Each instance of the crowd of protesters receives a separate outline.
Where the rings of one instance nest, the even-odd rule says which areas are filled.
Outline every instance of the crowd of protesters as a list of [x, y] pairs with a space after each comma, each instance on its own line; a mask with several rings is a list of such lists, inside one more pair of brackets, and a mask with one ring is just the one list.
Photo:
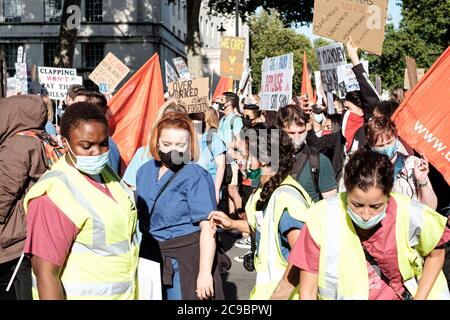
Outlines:
[[[241, 97], [231, 91], [221, 94], [206, 112], [188, 115], [186, 108], [169, 98], [156, 115], [148, 143], [137, 150], [126, 169], [121, 167], [120, 152], [109, 131], [108, 120], [112, 115], [106, 97], [77, 85], [70, 88], [63, 107], [54, 116], [52, 101], [44, 96], [17, 96], [0, 100], [0, 273], [2, 299], [138, 299], [137, 267], [140, 257], [159, 262], [161, 267], [162, 298], [170, 300], [225, 299], [221, 274], [229, 268], [229, 261], [221, 248], [221, 233], [228, 232], [236, 237], [236, 246], [247, 250], [233, 260], [256, 274], [256, 282], [249, 299], [450, 299], [448, 266], [450, 233], [448, 215], [448, 184], [442, 189], [434, 186], [428, 161], [398, 135], [395, 124], [390, 118], [404, 98], [403, 90], [395, 90], [390, 101], [381, 101], [357, 56], [357, 49], [350, 40], [346, 49], [361, 90], [347, 93], [344, 99], [333, 96], [333, 107], [323, 101], [314, 103], [306, 96], [295, 96], [291, 103], [276, 110], [261, 110], [257, 96]], [[51, 120], [56, 116], [59, 120], [55, 127]]]

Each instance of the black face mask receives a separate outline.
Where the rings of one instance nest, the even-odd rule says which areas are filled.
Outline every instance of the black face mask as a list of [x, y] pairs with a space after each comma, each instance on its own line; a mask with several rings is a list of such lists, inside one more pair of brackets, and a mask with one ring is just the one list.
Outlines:
[[225, 104], [223, 103], [217, 103], [218, 105], [219, 110], [221, 111], [225, 110]]
[[244, 119], [243, 117], [243, 126], [246, 127], [251, 127], [252, 125], [252, 121], [247, 115]]
[[185, 164], [184, 157], [185, 159], [185, 153], [179, 152], [175, 150], [166, 153], [160, 150], [159, 149], [158, 154], [161, 160], [171, 171], [176, 172], [183, 168]]

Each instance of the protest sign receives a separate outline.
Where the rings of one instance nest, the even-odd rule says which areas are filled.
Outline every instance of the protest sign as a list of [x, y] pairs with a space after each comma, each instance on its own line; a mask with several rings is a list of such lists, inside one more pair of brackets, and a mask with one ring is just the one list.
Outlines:
[[241, 37], [233, 37], [223, 36], [221, 43], [221, 69], [220, 73], [221, 77], [232, 78], [233, 80], [240, 81], [242, 77], [245, 51], [246, 39]]
[[165, 62], [165, 80], [166, 86], [169, 86], [170, 83], [176, 82], [179, 80], [176, 72], [170, 65], [166, 60]]
[[[411, 89], [411, 87], [409, 79], [408, 71], [409, 70], [405, 69], [404, 78], [404, 89], [409, 90]], [[417, 80], [420, 81], [421, 79], [425, 74], [426, 70], [423, 68], [419, 68], [417, 69], [416, 70], [417, 76]]]
[[16, 78], [14, 77], [9, 77], [11, 78], [7, 78], [6, 93], [6, 97], [8, 97], [12, 96], [17, 95], [17, 85]]
[[181, 80], [187, 80], [191, 79], [191, 76], [188, 70], [188, 68], [183, 58], [182, 57], [178, 57], [173, 59], [173, 62], [177, 71], [178, 71], [180, 81]]
[[325, 94], [324, 93], [321, 81], [321, 76], [320, 71], [315, 71], [314, 74], [314, 79], [316, 91], [317, 99], [317, 104], [321, 105], [322, 104], [325, 102], [326, 98]]
[[319, 64], [319, 69], [321, 73], [321, 77], [323, 88], [325, 92], [338, 91], [338, 87], [339, 83], [337, 73], [337, 67], [341, 65], [347, 65], [344, 49], [342, 43], [336, 43], [316, 49], [317, 56]]
[[450, 77], [450, 46], [434, 64], [407, 96], [405, 100], [396, 111], [392, 117], [396, 124], [399, 136], [403, 138], [406, 142], [421, 154], [425, 155], [428, 159], [450, 184], [450, 128], [448, 124], [450, 123], [450, 115], [448, 107], [448, 103], [450, 100], [450, 91], [448, 87], [448, 80]]
[[338, 95], [341, 99], [345, 98], [345, 93], [360, 90], [359, 83], [357, 80], [356, 76], [352, 70], [353, 64], [345, 64], [347, 65], [342, 65], [337, 67], [337, 73], [339, 86], [338, 91]]
[[185, 107], [188, 113], [192, 113], [205, 112], [209, 107], [209, 78], [199, 78], [192, 80], [183, 80], [173, 83], [169, 83], [169, 95], [175, 98], [179, 104]]
[[59, 100], [64, 100], [67, 94], [68, 89], [71, 85], [76, 84], [82, 85], [83, 81], [82, 77], [78, 77], [76, 69], [60, 68], [42, 67], [38, 67], [39, 81], [41, 85], [41, 89], [44, 89], [47, 93], [50, 99]]
[[293, 52], [286, 55], [269, 58], [264, 59], [262, 63], [261, 95], [260, 104], [260, 108], [263, 110], [278, 110], [279, 108], [289, 104], [292, 99], [292, 83], [294, 70], [293, 67]]
[[15, 75], [14, 77], [16, 81], [16, 92], [21, 94], [23, 95], [27, 95], [28, 93], [28, 77], [26, 59], [26, 54], [24, 51], [22, 46], [21, 45], [18, 49], [17, 60], [15, 64]]
[[314, 34], [332, 39], [337, 41], [346, 43], [350, 35], [357, 47], [367, 51], [381, 56], [384, 39], [384, 32], [387, 13], [387, 0], [348, 0], [342, 1], [314, 0], [314, 6], [313, 29]]
[[100, 85], [100, 83], [107, 83], [111, 93], [117, 86], [126, 76], [131, 70], [119, 59], [115, 55], [110, 52], [106, 56], [89, 76], [89, 77], [95, 84]]

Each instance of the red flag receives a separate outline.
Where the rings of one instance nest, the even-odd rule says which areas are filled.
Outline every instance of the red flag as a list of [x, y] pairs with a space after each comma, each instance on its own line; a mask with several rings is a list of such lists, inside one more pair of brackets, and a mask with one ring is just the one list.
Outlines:
[[419, 152], [425, 155], [432, 164], [442, 173], [448, 184], [450, 184], [450, 113], [449, 109], [450, 93], [448, 80], [450, 79], [450, 46], [447, 49], [413, 89], [392, 117], [397, 126], [398, 133], [408, 144]]
[[162, 76], [158, 54], [154, 54], [129, 80], [114, 96], [109, 103], [110, 108], [114, 118], [110, 120], [111, 127], [115, 127], [114, 132], [112, 136], [120, 151], [122, 162], [122, 169], [124, 170], [131, 160], [137, 149], [146, 144], [151, 133], [151, 129], [152, 123], [159, 108], [164, 102], [164, 96]]
[[217, 96], [221, 95], [225, 92], [229, 92], [233, 90], [233, 80], [232, 78], [228, 78], [220, 77], [220, 79], [218, 83], [215, 91], [213, 97], [213, 101], [212, 99], [213, 103], [217, 97]]
[[316, 98], [315, 98], [313, 90], [309, 73], [307, 66], [307, 60], [306, 51], [304, 51], [303, 66], [302, 85], [301, 90], [301, 94], [302, 96], [306, 94], [307, 94], [310, 102], [316, 103]]

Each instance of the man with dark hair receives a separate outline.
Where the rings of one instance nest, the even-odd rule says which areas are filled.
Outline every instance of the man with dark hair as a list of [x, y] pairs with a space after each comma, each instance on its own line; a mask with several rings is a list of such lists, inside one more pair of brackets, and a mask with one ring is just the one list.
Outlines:
[[[242, 151], [246, 149], [242, 145], [241, 136], [241, 131], [243, 127], [242, 117], [236, 113], [236, 109], [239, 109], [239, 97], [235, 94], [231, 92], [226, 92], [220, 97], [219, 110], [224, 113], [224, 117], [220, 120], [219, 125], [218, 136], [225, 142], [230, 152], [230, 148], [235, 148]], [[225, 179], [229, 176], [228, 187], [227, 187], [229, 198], [228, 202], [229, 206], [229, 215], [237, 214], [242, 211], [242, 199], [239, 193], [239, 168], [236, 160], [232, 159], [228, 151], [227, 161], [227, 165], [225, 173]]]
[[292, 140], [296, 149], [295, 160], [291, 174], [308, 193], [314, 202], [316, 202], [324, 198], [328, 198], [337, 194], [337, 184], [331, 164], [329, 159], [314, 148], [306, 143], [307, 131], [307, 124], [310, 118], [303, 111], [295, 105], [289, 105], [280, 109], [278, 113], [278, 125]]
[[72, 84], [74, 85], [69, 86], [65, 99], [63, 102], [62, 106], [58, 106], [57, 111], [57, 117], [60, 119], [64, 113], [65, 109], [73, 104], [77, 102], [82, 102], [86, 101], [85, 93], [86, 91], [85, 87], [81, 85], [77, 84]]
[[[87, 98], [87, 102], [96, 105], [103, 113], [108, 121], [108, 123], [111, 117], [112, 117], [112, 113], [108, 107], [106, 97], [102, 93], [94, 91], [89, 91], [84, 94]], [[117, 145], [110, 135], [109, 140], [109, 145], [110, 151], [109, 164], [115, 172], [119, 175], [122, 173], [120, 171], [121, 167], [121, 160], [120, 151]], [[111, 131], [110, 134], [111, 136]]]

